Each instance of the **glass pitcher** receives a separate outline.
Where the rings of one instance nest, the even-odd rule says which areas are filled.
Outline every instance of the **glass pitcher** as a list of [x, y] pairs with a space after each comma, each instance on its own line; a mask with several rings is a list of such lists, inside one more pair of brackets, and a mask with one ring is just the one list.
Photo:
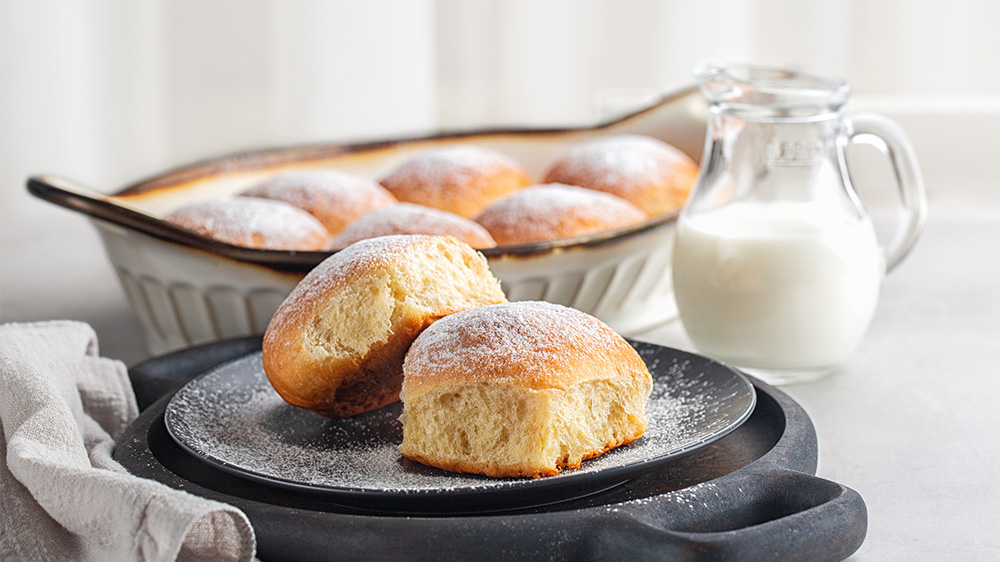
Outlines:
[[[844, 80], [789, 68], [739, 64], [709, 64], [696, 69], [696, 77], [709, 106], [706, 142], [699, 178], [678, 220], [673, 266], [674, 286], [680, 319], [696, 350], [775, 384], [814, 380], [832, 371], [855, 350], [873, 317], [884, 273], [900, 261], [918, 239], [926, 212], [926, 196], [914, 153], [898, 125], [875, 114], [846, 117], [843, 110], [851, 89]], [[894, 167], [905, 215], [887, 246], [880, 246], [873, 224], [851, 184], [844, 149], [855, 141], [871, 144], [882, 150]]]

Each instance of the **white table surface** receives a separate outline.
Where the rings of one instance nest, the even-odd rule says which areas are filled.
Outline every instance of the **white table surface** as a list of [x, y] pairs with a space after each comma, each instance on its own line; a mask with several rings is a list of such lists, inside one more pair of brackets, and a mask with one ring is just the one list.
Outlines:
[[[807, 410], [817, 428], [820, 451], [818, 475], [858, 490], [869, 508], [869, 536], [851, 560], [1000, 560], [1000, 288], [1000, 205], [949, 200], [943, 205], [932, 205], [925, 233], [913, 253], [886, 278], [875, 319], [859, 350], [840, 371], [820, 382], [782, 387]], [[90, 323], [98, 334], [101, 353], [130, 365], [147, 358], [138, 321], [133, 317], [92, 226], [82, 217], [60, 209], [52, 210], [50, 235], [18, 237], [18, 224], [5, 224], [0, 257], [0, 322], [74, 319]], [[675, 322], [638, 336], [652, 342], [688, 348], [681, 326]]]

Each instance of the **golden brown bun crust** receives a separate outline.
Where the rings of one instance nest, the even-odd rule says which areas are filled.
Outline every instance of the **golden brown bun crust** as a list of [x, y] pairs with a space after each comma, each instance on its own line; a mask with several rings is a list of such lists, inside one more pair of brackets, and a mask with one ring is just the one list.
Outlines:
[[227, 243], [245, 247], [280, 250], [315, 251], [327, 249], [330, 239], [328, 231], [315, 217], [298, 208], [283, 202], [245, 197], [227, 197], [192, 203], [176, 210], [163, 219], [168, 222], [197, 233]]
[[451, 235], [477, 249], [496, 247], [496, 243], [488, 231], [481, 225], [471, 220], [446, 211], [409, 203], [400, 203], [378, 209], [358, 219], [342, 231], [333, 242], [333, 248], [342, 248], [361, 240], [385, 235], [406, 234]]
[[639, 135], [610, 135], [582, 142], [573, 146], [555, 162], [545, 176], [544, 182], [569, 184], [611, 193], [631, 202], [651, 216], [676, 211], [683, 205], [698, 174], [697, 163], [675, 147], [651, 137]]
[[510, 192], [530, 184], [532, 179], [519, 163], [502, 153], [483, 147], [471, 145], [459, 145], [433, 150], [419, 154], [405, 162], [380, 181], [400, 201], [419, 204], [451, 212], [466, 218], [472, 218], [491, 202]]
[[396, 203], [396, 199], [378, 183], [369, 179], [334, 170], [314, 170], [312, 171], [288, 172], [273, 176], [255, 185], [243, 192], [242, 196], [279, 200], [299, 208], [315, 216], [327, 229], [331, 236], [335, 236], [356, 219], [379, 208]]
[[334, 418], [352, 416], [397, 401], [401, 384], [403, 358], [411, 343], [424, 328], [444, 316], [475, 306], [507, 301], [497, 280], [490, 272], [485, 258], [466, 244], [449, 237], [415, 236], [385, 236], [361, 241], [327, 258], [303, 279], [280, 306], [266, 329], [263, 344], [263, 366], [271, 385], [289, 403]]
[[491, 204], [474, 219], [487, 229], [499, 245], [519, 244], [573, 237], [616, 229], [638, 224], [648, 218], [645, 212], [626, 200], [611, 194], [579, 187], [560, 184], [542, 184], [528, 187], [510, 194]]
[[417, 337], [406, 357], [402, 392], [404, 436], [399, 451], [409, 459], [448, 470], [502, 477], [553, 475], [568, 467], [578, 468], [582, 461], [639, 438], [646, 428], [645, 407], [653, 383], [645, 364], [633, 347], [600, 320], [576, 310], [551, 303], [524, 301], [470, 309], [440, 320]]

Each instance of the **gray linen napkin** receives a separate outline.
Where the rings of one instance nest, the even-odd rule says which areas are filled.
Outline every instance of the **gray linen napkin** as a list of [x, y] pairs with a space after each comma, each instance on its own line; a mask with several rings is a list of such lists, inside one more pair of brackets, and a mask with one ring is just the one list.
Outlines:
[[252, 560], [255, 552], [254, 533], [246, 516], [236, 508], [199, 497], [130, 475], [111, 457], [115, 443], [138, 412], [124, 364], [98, 356], [96, 335], [87, 324], [69, 321], [48, 322], [0, 325], [0, 426], [3, 430], [0, 451], [0, 560], [39, 561], [95, 561]]

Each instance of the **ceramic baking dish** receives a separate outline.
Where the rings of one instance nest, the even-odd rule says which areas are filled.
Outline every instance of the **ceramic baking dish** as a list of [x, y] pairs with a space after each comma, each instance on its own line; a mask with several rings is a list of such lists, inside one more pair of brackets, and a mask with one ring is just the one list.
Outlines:
[[[557, 156], [572, 143], [595, 136], [622, 133], [646, 134], [671, 143], [698, 161], [703, 147], [706, 107], [696, 88], [665, 94], [649, 107], [598, 126], [559, 129], [482, 130], [355, 144], [297, 146], [249, 152], [193, 163], [132, 184], [108, 196], [62, 178], [39, 176], [28, 179], [28, 190], [44, 200], [88, 215], [99, 232], [108, 257], [145, 332], [149, 353], [158, 354], [207, 342], [262, 333], [275, 310], [302, 276], [331, 253], [249, 249], [230, 245], [179, 229], [159, 218], [188, 202], [236, 193], [275, 172], [327, 167], [378, 179], [407, 158], [433, 147], [469, 143], [495, 148], [520, 161], [537, 179]], [[670, 320], [675, 316], [670, 270], [675, 214], [660, 216], [632, 228], [560, 241], [500, 247], [483, 251], [510, 300], [545, 300], [571, 306], [597, 316], [622, 334], [630, 335]]]

